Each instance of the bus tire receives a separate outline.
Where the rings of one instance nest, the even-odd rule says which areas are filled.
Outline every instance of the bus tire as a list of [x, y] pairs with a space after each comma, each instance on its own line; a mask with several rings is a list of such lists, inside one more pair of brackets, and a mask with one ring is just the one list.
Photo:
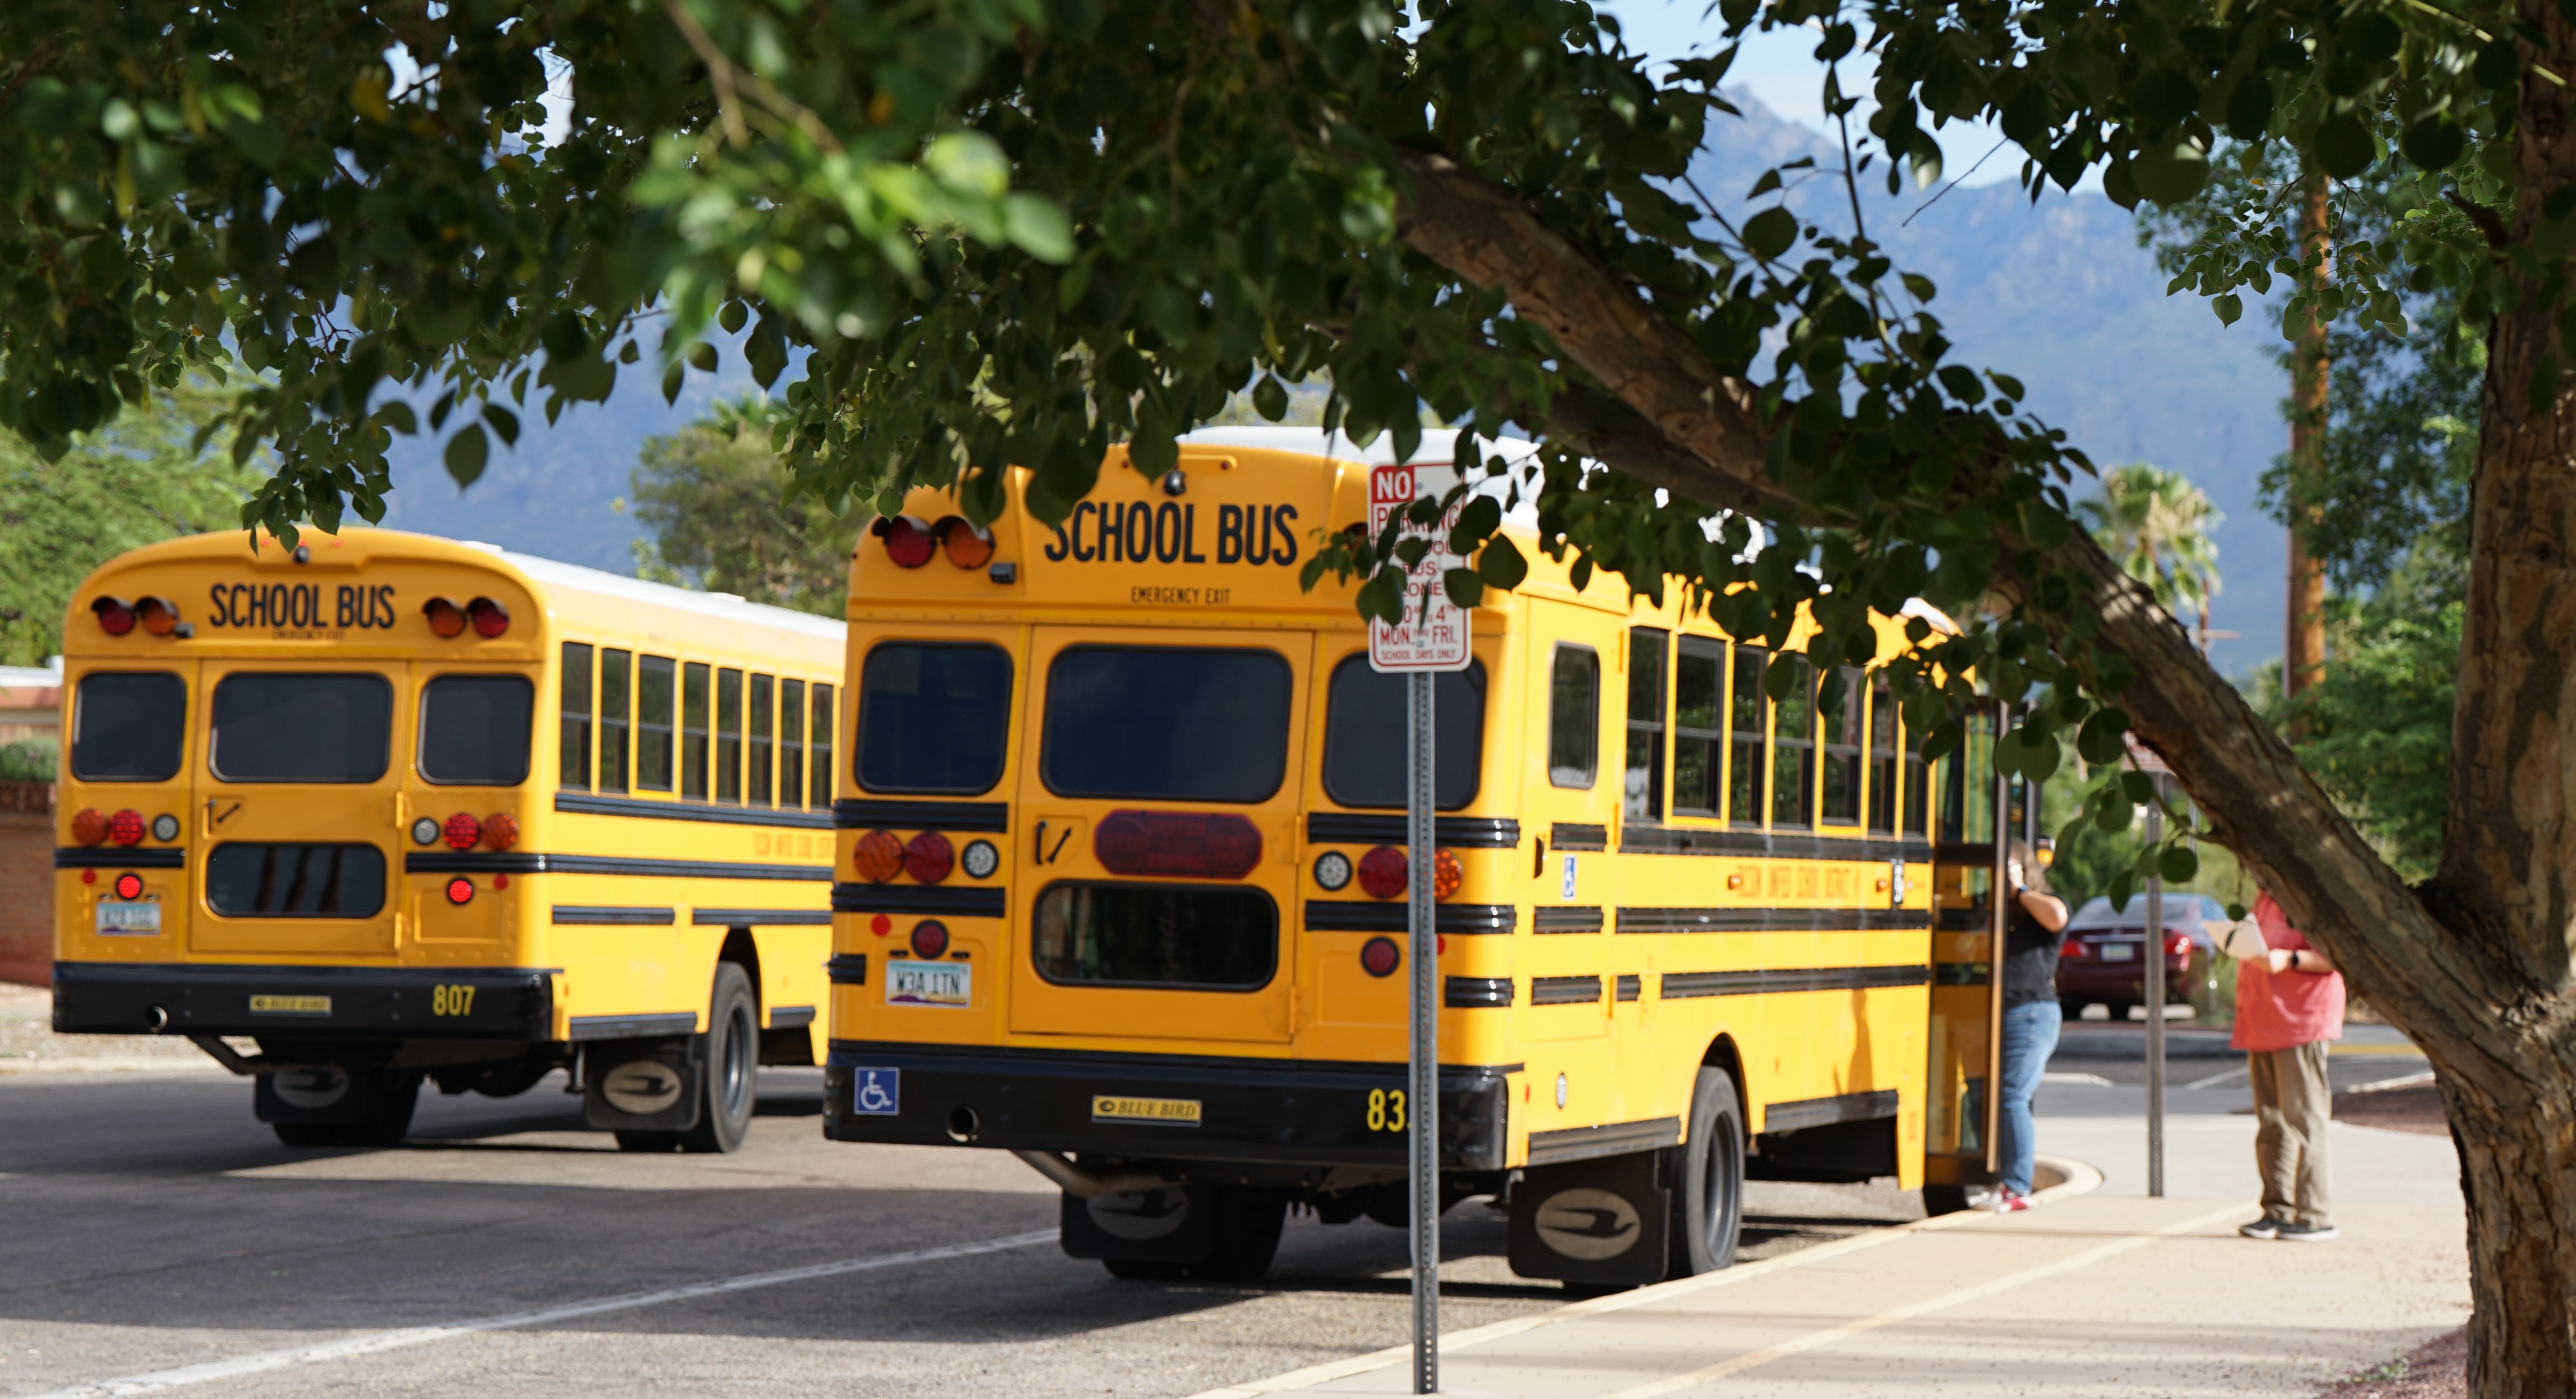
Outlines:
[[659, 1130], [616, 1129], [614, 1135], [618, 1148], [623, 1153], [666, 1153], [679, 1150], [681, 1133]]
[[1103, 1265], [1112, 1276], [1124, 1280], [1140, 1280], [1151, 1281], [1176, 1280], [1185, 1276], [1188, 1265], [1173, 1262], [1103, 1259]]
[[1187, 1266], [1188, 1276], [1205, 1281], [1249, 1282], [1262, 1277], [1273, 1262], [1283, 1229], [1286, 1201], [1271, 1191], [1239, 1186], [1216, 1186], [1215, 1191], [1214, 1245], [1207, 1260]]
[[341, 1128], [343, 1143], [356, 1146], [395, 1146], [405, 1140], [424, 1078], [420, 1073], [379, 1072], [366, 1075], [368, 1095], [364, 1119]]
[[294, 1123], [272, 1123], [276, 1136], [282, 1144], [297, 1147], [326, 1147], [340, 1145], [340, 1134], [343, 1129], [336, 1124]]
[[1673, 1214], [1676, 1231], [1670, 1269], [1677, 1277], [1703, 1274], [1729, 1268], [1735, 1260], [1743, 1216], [1745, 1132], [1734, 1080], [1723, 1068], [1703, 1067], [1697, 1073], [1680, 1187]]
[[737, 962], [717, 963], [708, 1029], [704, 1038], [703, 1095], [698, 1124], [680, 1134], [682, 1149], [694, 1153], [727, 1154], [740, 1149], [757, 1101], [759, 1034], [756, 1010], [748, 976]]

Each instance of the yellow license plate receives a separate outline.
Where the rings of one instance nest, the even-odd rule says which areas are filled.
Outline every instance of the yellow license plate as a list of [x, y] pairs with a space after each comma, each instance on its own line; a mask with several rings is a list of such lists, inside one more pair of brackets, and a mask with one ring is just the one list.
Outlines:
[[249, 1011], [255, 1014], [328, 1015], [332, 1012], [330, 996], [254, 994], [249, 999]]
[[1092, 1101], [1092, 1118], [1096, 1121], [1133, 1122], [1195, 1127], [1200, 1124], [1202, 1113], [1201, 1101], [1095, 1095]]

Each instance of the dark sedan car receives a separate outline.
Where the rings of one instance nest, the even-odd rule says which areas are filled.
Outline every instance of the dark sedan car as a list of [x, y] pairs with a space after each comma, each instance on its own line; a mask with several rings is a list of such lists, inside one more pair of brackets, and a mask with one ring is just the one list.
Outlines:
[[[2143, 953], [2145, 896], [2133, 895], [2124, 909], [2114, 910], [2107, 897], [2095, 897], [2076, 911], [2064, 931], [2056, 982], [2064, 1015], [2073, 1020], [2090, 1004], [2104, 1005], [2112, 1020], [2126, 1020], [2132, 1007], [2143, 1004], [2145, 989]], [[2163, 899], [2164, 945], [2168, 1005], [2187, 1002], [2216, 949], [2204, 922], [2227, 922], [2226, 912], [2217, 900], [2206, 895], [2169, 893]]]

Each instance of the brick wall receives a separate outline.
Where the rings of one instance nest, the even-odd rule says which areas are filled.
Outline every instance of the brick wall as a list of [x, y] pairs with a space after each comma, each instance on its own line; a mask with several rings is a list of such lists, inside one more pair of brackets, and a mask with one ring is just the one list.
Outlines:
[[53, 828], [51, 784], [0, 783], [0, 980], [39, 986], [49, 985], [53, 951]]

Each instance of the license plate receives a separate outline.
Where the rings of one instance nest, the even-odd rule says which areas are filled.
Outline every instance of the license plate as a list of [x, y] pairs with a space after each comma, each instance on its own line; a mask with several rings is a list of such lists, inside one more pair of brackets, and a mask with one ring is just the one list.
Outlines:
[[1092, 1101], [1092, 1116], [1095, 1121], [1131, 1122], [1194, 1127], [1200, 1125], [1202, 1110], [1201, 1101], [1102, 1095], [1095, 1095]]
[[140, 901], [136, 902], [102, 902], [96, 906], [95, 932], [106, 935], [152, 935], [161, 932], [161, 906], [158, 902]]
[[2112, 962], [2123, 962], [2137, 959], [2139, 949], [2133, 944], [2120, 943], [2099, 945], [2102, 960]]
[[927, 1006], [965, 1008], [971, 1004], [971, 965], [964, 963], [895, 960], [887, 964], [885, 982], [885, 1000], [888, 1005]]
[[332, 1001], [329, 996], [313, 995], [255, 994], [249, 997], [249, 1011], [255, 1014], [305, 1015], [328, 1016], [331, 1012]]

